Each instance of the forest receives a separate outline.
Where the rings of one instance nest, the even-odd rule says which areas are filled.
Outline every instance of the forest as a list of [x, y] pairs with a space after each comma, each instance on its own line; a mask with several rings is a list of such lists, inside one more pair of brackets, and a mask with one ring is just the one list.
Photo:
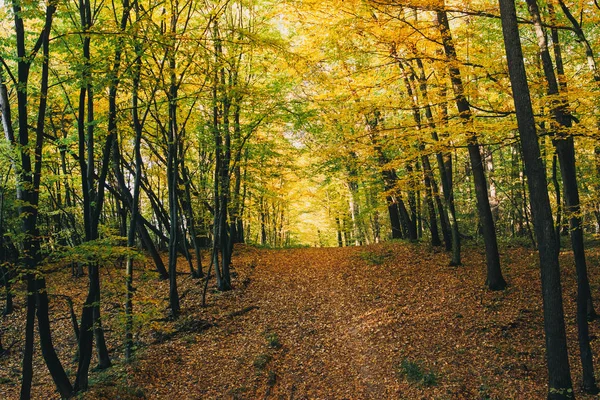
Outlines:
[[0, 397], [8, 399], [145, 398], [517, 399], [592, 399], [599, 391], [596, 380], [600, 262], [600, 72], [596, 59], [600, 48], [600, 4], [597, 0], [401, 1], [379, 0], [0, 0], [0, 108], [3, 137], [0, 149]]

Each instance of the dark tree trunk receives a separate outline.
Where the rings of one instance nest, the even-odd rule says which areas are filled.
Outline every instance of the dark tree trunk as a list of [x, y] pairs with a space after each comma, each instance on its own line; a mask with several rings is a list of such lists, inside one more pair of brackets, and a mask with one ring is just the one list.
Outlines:
[[397, 199], [397, 203], [402, 226], [405, 232], [405, 236], [411, 241], [417, 241], [418, 237], [416, 223], [413, 222], [405, 205], [403, 199], [399, 197]]
[[389, 215], [392, 234], [392, 239], [400, 239], [403, 237], [402, 233], [402, 229], [399, 215], [398, 204], [392, 196], [386, 196], [386, 201], [388, 205], [388, 211]]
[[[161, 279], [165, 280], [169, 278], [169, 275], [166, 269], [163, 261], [146, 227], [145, 220], [140, 214], [136, 220], [136, 229], [140, 238], [143, 247], [149, 252], [158, 273]], [[114, 172], [117, 178], [120, 194], [123, 198], [124, 202], [130, 210], [132, 209], [133, 197], [126, 184], [120, 165], [123, 161], [118, 146], [115, 146], [114, 153], [115, 158], [114, 165], [115, 165]], [[141, 132], [142, 128], [141, 122], [139, 118], [137, 118], [139, 126], [135, 127], [136, 124], [134, 122], [134, 129]], [[135, 176], [135, 170], [131, 171]], [[141, 188], [141, 180], [140, 182], [140, 190]]]
[[[72, 387], [53, 347], [48, 314], [48, 300], [44, 275], [37, 272], [40, 261], [40, 236], [37, 222], [42, 164], [42, 154], [48, 91], [50, 31], [56, 7], [53, 3], [49, 4], [46, 10], [44, 27], [31, 53], [27, 54], [25, 48], [25, 25], [22, 17], [27, 14], [19, 2], [13, 0], [12, 4], [15, 26], [15, 32], [17, 47], [17, 83], [18, 136], [15, 136], [9, 101], [4, 81], [0, 78], [0, 102], [3, 126], [7, 140], [16, 153], [20, 156], [20, 160], [12, 159], [16, 175], [18, 211], [22, 233], [20, 258], [18, 262], [24, 271], [27, 282], [27, 306], [21, 399], [29, 399], [31, 394], [32, 362], [34, 343], [34, 325], [37, 312], [40, 345], [45, 362], [62, 398], [71, 397]], [[28, 95], [29, 72], [32, 63], [40, 49], [42, 49], [42, 68], [34, 143], [30, 142]], [[31, 148], [34, 156], [33, 165], [31, 158]]]
[[[82, 82], [79, 98], [78, 125], [79, 147], [79, 161], [82, 174], [82, 183], [85, 236], [85, 241], [92, 241], [99, 238], [99, 226], [104, 203], [105, 185], [108, 173], [113, 145], [115, 141], [117, 116], [116, 99], [121, 58], [121, 48], [118, 44], [110, 74], [108, 123], [107, 134], [103, 148], [99, 175], [96, 174], [94, 126], [95, 127], [93, 90], [92, 82], [90, 55], [90, 43], [91, 37], [87, 32], [91, 29], [94, 18], [92, 14], [92, 7], [89, 0], [80, 0], [79, 6], [83, 45], [83, 65]], [[86, 391], [88, 386], [88, 375], [94, 336], [96, 340], [96, 349], [98, 353], [98, 368], [102, 369], [107, 368], [111, 365], [101, 323], [100, 308], [100, 282], [99, 265], [92, 261], [88, 266], [89, 287], [81, 318], [81, 329], [79, 345], [79, 362], [75, 387], [75, 391]]]
[[191, 202], [191, 192], [190, 194], [191, 178], [188, 169], [184, 166], [182, 166], [183, 177], [185, 190], [184, 192], [185, 198], [185, 210], [187, 214], [189, 232], [192, 239], [192, 244], [194, 249], [194, 253], [196, 261], [196, 267], [192, 272], [192, 276], [196, 278], [200, 278], [204, 276], [202, 265], [200, 245], [196, 225], [196, 221]]
[[548, 367], [548, 400], [573, 399], [572, 384], [568, 356], [563, 307], [557, 242], [547, 189], [547, 182], [545, 169], [541, 159], [533, 112], [523, 58], [514, 0], [499, 0], [503, 33], [518, 125], [522, 143], [524, 161], [527, 174], [531, 205], [540, 258], [544, 319], [544, 327], [546, 338], [546, 359]]
[[[167, 160], [169, 219], [170, 224], [168, 250], [169, 248], [169, 281], [170, 285], [169, 294], [169, 303], [172, 318], [177, 318], [180, 313], [180, 306], [177, 283], [177, 248], [179, 240], [179, 219], [178, 190], [177, 186], [178, 180], [178, 174], [179, 156], [178, 152], [179, 144], [179, 137], [177, 115], [177, 100], [178, 92], [176, 72], [175, 44], [171, 44], [169, 59], [170, 70], [169, 103], [168, 149]], [[172, 9], [170, 32], [174, 41], [177, 30], [177, 13]]]
[[[576, 262], [578, 277], [585, 289], [589, 294], [587, 301], [587, 316], [589, 320], [595, 319], [597, 315], [594, 309], [589, 283], [585, 258], [583, 239], [583, 229], [580, 211], [580, 203], [577, 182], [577, 175], [575, 165], [575, 152], [574, 148], [573, 137], [567, 138], [567, 143], [561, 143], [562, 148], [560, 151], [565, 153], [565, 164], [573, 163], [563, 174], [562, 167], [563, 160], [561, 163], [561, 173], [565, 181], [565, 172], [569, 177], [570, 185], [565, 184], [565, 201], [568, 208], [567, 211], [577, 219], [570, 219], [571, 229], [577, 226], [580, 233], [576, 234], [577, 245], [573, 244], [574, 253], [577, 254], [576, 258]], [[597, 70], [592, 50], [579, 25], [562, 0], [558, 1], [567, 17], [572, 23], [578, 37], [585, 47], [588, 64], [594, 75], [594, 80], [600, 85], [600, 75]], [[558, 33], [558, 29], [552, 26], [551, 31], [559, 84], [564, 91], [568, 90]], [[562, 108], [558, 108], [558, 112], [564, 115], [557, 117], [558, 122], [562, 124], [562, 120], [566, 125], [564, 126], [570, 127], [573, 121], [570, 114]], [[554, 8], [550, 2], [548, 9], [552, 24], [554, 21]], [[600, 129], [600, 122], [597, 121], [598, 126]], [[578, 246], [578, 250], [574, 249]]]
[[[452, 154], [448, 151], [436, 153], [436, 157], [445, 200], [449, 211], [449, 216], [452, 238], [452, 257], [450, 263], [451, 266], [457, 266], [462, 264], [461, 259], [461, 242], [460, 233], [457, 220], [456, 213], [453, 190], [453, 171]], [[445, 126], [448, 121], [448, 117], [447, 102], [443, 100], [440, 109], [440, 119]], [[447, 91], [445, 85], [441, 88], [441, 95], [444, 100]], [[432, 129], [432, 137], [435, 141], [439, 141], [438, 135], [436, 131]]]
[[465, 95], [460, 71], [456, 65], [456, 52], [450, 31], [448, 20], [445, 11], [437, 11], [437, 18], [446, 56], [449, 62], [449, 72], [455, 95], [457, 108], [468, 134], [467, 145], [473, 173], [477, 203], [478, 214], [482, 228], [486, 252], [487, 273], [486, 284], [490, 290], [502, 290], [507, 286], [501, 272], [495, 227], [488, 196], [487, 183], [477, 135], [473, 130], [471, 109]]
[[[425, 200], [428, 217], [428, 221], [430, 229], [431, 239], [431, 245], [435, 247], [441, 246], [441, 241], [439, 236], [439, 232], [437, 224], [437, 219], [433, 200], [432, 189], [432, 184], [430, 174], [431, 170], [427, 171], [424, 164], [423, 172], [425, 187]], [[422, 160], [428, 158], [423, 155]]]
[[93, 350], [93, 331], [94, 309], [93, 305], [97, 296], [95, 292], [97, 285], [93, 284], [98, 274], [98, 267], [94, 263], [88, 266], [89, 287], [80, 322], [79, 351], [78, 368], [74, 388], [75, 392], [86, 391], [89, 383], [88, 374], [90, 364]]
[[341, 226], [339, 217], [338, 217], [335, 218], [336, 224], [338, 247], [343, 247], [343, 244]]
[[[415, 189], [416, 185], [413, 166], [408, 162], [405, 167], [407, 174], [409, 177], [409, 188], [407, 196], [408, 207], [407, 212], [408, 219], [406, 220], [409, 225], [409, 235], [411, 240], [417, 241], [420, 237], [421, 229], [420, 220], [420, 211], [418, 208], [417, 200], [421, 198], [417, 195]], [[411, 234], [411, 231], [415, 233]]]
[[40, 345], [43, 357], [47, 365], [61, 398], [68, 398], [71, 396], [73, 389], [68, 377], [63, 368], [54, 348], [52, 340], [49, 316], [49, 302], [45, 279], [38, 279], [35, 279], [35, 286], [37, 315]]
[[[231, 247], [227, 230], [227, 219], [229, 188], [229, 176], [230, 148], [231, 144], [230, 140], [229, 123], [230, 100], [225, 92], [226, 83], [224, 67], [219, 68], [215, 67], [213, 75], [212, 99], [213, 103], [213, 132], [215, 147], [214, 194], [213, 250], [212, 255], [218, 289], [222, 291], [231, 290], [231, 283], [229, 267]], [[222, 63], [223, 52], [218, 21], [216, 19], [213, 23], [213, 30], [215, 66]]]
[[[140, 184], [141, 180], [141, 168], [143, 161], [141, 154], [141, 141], [143, 130], [143, 121], [140, 117], [139, 108], [139, 90], [141, 78], [141, 63], [142, 47], [141, 43], [137, 42], [134, 44], [137, 56], [133, 65], [132, 88], [132, 120], [135, 133], [134, 149], [135, 171], [135, 175], [133, 187], [133, 197], [131, 203], [131, 214], [130, 223], [127, 236], [127, 243], [128, 247], [133, 247], [135, 243], [136, 226], [138, 228], [139, 210]], [[124, 345], [125, 349], [124, 353], [126, 362], [130, 362], [133, 354], [133, 298], [134, 294], [133, 279], [133, 257], [128, 256], [126, 267], [126, 289], [125, 312], [125, 341]], [[135, 10], [136, 18], [139, 18], [139, 5], [135, 2]]]
[[392, 239], [398, 239], [402, 238], [402, 228], [397, 204], [394, 194], [397, 178], [395, 171], [386, 167], [389, 161], [381, 146], [378, 138], [379, 112], [376, 111], [373, 117], [367, 119], [367, 123], [370, 130], [370, 138], [376, 153], [379, 167], [382, 169], [382, 176], [388, 209], [392, 234]]
[[[591, 297], [585, 255], [579, 195], [575, 162], [575, 153], [573, 137], [564, 132], [555, 134], [554, 143], [560, 163], [561, 174], [563, 182], [566, 207], [566, 214], [569, 218], [569, 229], [576, 267], [578, 292], [577, 297], [577, 314], [578, 336], [583, 374], [583, 388], [586, 392], [595, 394], [599, 391], [596, 385], [594, 373], [592, 351], [590, 345], [587, 312], [588, 301]], [[536, 0], [527, 0], [528, 8], [533, 19], [541, 55], [543, 67], [548, 87], [548, 96], [554, 96], [559, 94], [559, 87], [550, 56], [546, 38]], [[572, 127], [572, 119], [568, 112], [568, 103], [564, 100], [555, 101], [553, 105], [554, 120], [562, 127], [568, 129]], [[555, 57], [559, 76], [564, 76], [560, 47], [555, 41]], [[562, 85], [566, 90], [566, 81]]]
[[[425, 188], [425, 199], [431, 236], [431, 242], [432, 246], [440, 246], [441, 242], [438, 229], [434, 203], [432, 194], [434, 190], [432, 186], [433, 180], [433, 176], [428, 157], [424, 154], [425, 150], [425, 146], [419, 142], [419, 150], [422, 154], [420, 159], [423, 164], [423, 177]], [[422, 120], [419, 101], [416, 90], [413, 89], [412, 81], [414, 81], [414, 76], [409, 76], [403, 62], [398, 61], [399, 65], [403, 75], [403, 79], [408, 96], [411, 100], [412, 113], [416, 128], [419, 132], [422, 128]]]
[[22, 362], [22, 371], [20, 395], [20, 400], [31, 400], [31, 392], [33, 372], [33, 366], [34, 336], [35, 316], [36, 312], [35, 307], [36, 306], [34, 277], [32, 274], [28, 274], [26, 278], [27, 282], [26, 310], [25, 340]]
[[[446, 170], [443, 163], [443, 157], [442, 153], [438, 151], [436, 155], [444, 197], [447, 207], [443, 205], [430, 163], [428, 159], [423, 161], [426, 170], [430, 171], [430, 176], [434, 196], [440, 217], [440, 222], [446, 251], [453, 251], [453, 227], [448, 212], [450, 205], [454, 208], [452, 195], [446, 196], [446, 192], [449, 191], [450, 185], [447, 181]], [[440, 142], [436, 130], [436, 125], [433, 117], [433, 113], [429, 98], [425, 70], [421, 59], [417, 57], [416, 62], [418, 70], [417, 78], [419, 83], [419, 89], [423, 98], [425, 113], [427, 124], [431, 131], [432, 139], [436, 142]], [[460, 262], [460, 243], [457, 244], [458, 254], [458, 259]], [[459, 242], [460, 239], [458, 233], [456, 237]]]
[[562, 200], [560, 184], [558, 178], [558, 158], [556, 153], [554, 153], [552, 161], [552, 171], [551, 178], [556, 198], [557, 207], [555, 225], [556, 232], [558, 245], [559, 249], [561, 246], [561, 239], [560, 239], [562, 228]]

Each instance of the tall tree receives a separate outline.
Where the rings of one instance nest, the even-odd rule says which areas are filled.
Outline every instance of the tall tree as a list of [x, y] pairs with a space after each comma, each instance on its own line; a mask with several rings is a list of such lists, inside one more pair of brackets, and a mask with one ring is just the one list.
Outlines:
[[516, 114], [523, 150], [523, 155], [528, 181], [530, 200], [538, 246], [540, 260], [546, 345], [546, 357], [548, 369], [548, 399], [554, 400], [574, 398], [570, 373], [566, 338], [557, 242], [547, 189], [547, 183], [545, 169], [540, 156], [540, 150], [521, 46], [514, 0], [499, 0], [504, 40]]
[[[25, 342], [22, 366], [23, 370], [22, 375], [20, 399], [25, 400], [31, 398], [31, 387], [33, 372], [34, 323], [37, 315], [40, 345], [45, 362], [62, 398], [69, 398], [72, 394], [73, 388], [54, 349], [50, 327], [49, 310], [49, 303], [45, 277], [38, 268], [41, 261], [40, 237], [38, 224], [39, 194], [42, 169], [42, 149], [44, 138], [49, 81], [50, 33], [57, 4], [51, 1], [45, 5], [44, 25], [32, 49], [27, 52], [26, 45], [26, 31], [23, 16], [29, 14], [20, 2], [15, 0], [11, 2], [14, 21], [14, 31], [16, 43], [17, 69], [16, 78], [11, 74], [17, 95], [17, 110], [16, 133], [13, 127], [13, 121], [6, 83], [2, 69], [0, 69], [0, 108], [2, 112], [2, 124], [6, 138], [13, 152], [13, 163], [16, 176], [16, 197], [19, 204], [18, 212], [22, 237], [19, 255], [19, 265], [25, 276], [27, 287]], [[31, 67], [40, 50], [42, 51], [42, 67], [39, 91], [39, 101], [34, 129], [30, 128], [29, 88]], [[2, 58], [2, 66], [7, 66], [6, 62]], [[33, 163], [32, 158], [31, 148], [33, 148]], [[33, 141], [30, 136], [33, 130]], [[32, 5], [38, 6], [37, 2]]]
[[463, 82], [460, 70], [457, 64], [457, 54], [452, 37], [446, 12], [443, 9], [436, 11], [437, 21], [448, 65], [448, 70], [455, 96], [457, 109], [467, 132], [467, 145], [474, 178], [478, 213], [483, 234], [486, 251], [487, 275], [486, 284], [490, 290], [502, 290], [507, 286], [501, 271], [495, 227], [489, 201], [487, 185], [478, 137], [473, 127], [471, 107], [465, 95]]
[[[585, 256], [580, 204], [575, 161], [575, 150], [573, 137], [565, 130], [572, 127], [572, 117], [569, 113], [569, 106], [566, 99], [551, 100], [552, 111], [555, 121], [559, 125], [554, 133], [553, 143], [557, 150], [563, 183], [566, 208], [566, 214], [569, 218], [570, 229], [569, 229], [576, 267], [578, 292], [577, 297], [577, 315], [578, 335], [583, 373], [583, 387], [585, 391], [594, 394], [598, 392], [595, 381], [592, 352], [590, 345], [589, 330], [587, 318], [588, 304], [591, 297]], [[554, 70], [548, 47], [546, 32], [544, 30], [538, 6], [536, 0], [527, 0], [528, 8], [533, 20], [547, 85], [547, 94], [556, 98], [559, 94], [559, 85]], [[555, 50], [557, 65], [559, 75], [563, 70], [561, 53], [557, 42], [555, 44]], [[563, 78], [563, 90], [567, 88]]]

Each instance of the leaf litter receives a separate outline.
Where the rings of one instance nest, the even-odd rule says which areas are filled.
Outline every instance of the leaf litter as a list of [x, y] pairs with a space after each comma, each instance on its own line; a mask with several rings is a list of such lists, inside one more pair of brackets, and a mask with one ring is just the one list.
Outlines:
[[[222, 293], [210, 288], [207, 308], [200, 307], [203, 282], [184, 276], [187, 264], [180, 259], [180, 293], [184, 293], [181, 318], [173, 322], [167, 318], [168, 282], [155, 279], [153, 272], [139, 265], [136, 271], [136, 357], [129, 365], [122, 362], [122, 272], [120, 264], [103, 268], [103, 321], [115, 368], [91, 374], [91, 390], [80, 397], [87, 399], [500, 399], [544, 399], [547, 393], [538, 258], [532, 249], [514, 247], [503, 249], [503, 267], [509, 286], [503, 293], [485, 290], [485, 256], [475, 247], [465, 247], [462, 267], [448, 267], [448, 256], [422, 245], [392, 242], [362, 247], [269, 250], [237, 245], [233, 260], [235, 276], [233, 291]], [[0, 359], [0, 398], [18, 399], [24, 306], [23, 298], [16, 298], [17, 311], [2, 322], [3, 346], [12, 345], [8, 354]], [[570, 361], [577, 397], [590, 399], [579, 390], [581, 371], [578, 360], [575, 317], [576, 282], [571, 252], [562, 252], [561, 260]], [[55, 345], [67, 372], [74, 376], [76, 343], [67, 315], [67, 306], [60, 296], [51, 297], [51, 315]], [[73, 278], [67, 269], [48, 276], [50, 294], [69, 295], [79, 313], [85, 294], [86, 278]], [[58, 398], [37, 347], [35, 352], [33, 397], [37, 399]], [[600, 253], [596, 247], [587, 250], [592, 293], [598, 293]], [[597, 337], [599, 321], [589, 324], [596, 365], [598, 361]]]

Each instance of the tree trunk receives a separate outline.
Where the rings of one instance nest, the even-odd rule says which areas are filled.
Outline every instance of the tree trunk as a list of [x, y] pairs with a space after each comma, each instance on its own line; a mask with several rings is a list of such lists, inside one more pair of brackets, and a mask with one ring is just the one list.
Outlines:
[[31, 392], [33, 372], [33, 367], [34, 335], [35, 318], [36, 312], [35, 308], [36, 306], [34, 277], [31, 273], [26, 276], [27, 283], [26, 310], [25, 341], [22, 362], [22, 371], [20, 395], [20, 400], [31, 400]]
[[[569, 229], [576, 267], [578, 292], [577, 297], [577, 314], [578, 336], [583, 374], [583, 389], [588, 393], [597, 394], [599, 390], [595, 381], [592, 350], [590, 344], [587, 311], [588, 302], [591, 298], [585, 255], [579, 195], [575, 162], [575, 153], [573, 137], [567, 133], [556, 133], [553, 142], [556, 148], [560, 164], [566, 207], [566, 213], [569, 217]], [[533, 19], [541, 55], [543, 67], [548, 87], [548, 96], [555, 96], [559, 94], [559, 87], [550, 56], [545, 33], [542, 24], [536, 0], [527, 0], [529, 11]], [[552, 101], [554, 118], [561, 127], [568, 129], [572, 127], [572, 120], [568, 110], [569, 106], [565, 99]], [[566, 90], [561, 53], [558, 43], [554, 43], [557, 72], [563, 78], [562, 89]]]
[[560, 185], [558, 178], [558, 158], [556, 153], [554, 153], [552, 161], [552, 171], [551, 178], [556, 198], [557, 207], [555, 225], [557, 240], [559, 249], [561, 246], [561, 239], [560, 239], [562, 228], [562, 199]]
[[[222, 291], [231, 290], [229, 271], [230, 251], [229, 238], [227, 232], [227, 213], [229, 189], [228, 179], [230, 148], [230, 138], [228, 122], [229, 112], [229, 103], [226, 93], [222, 93], [225, 89], [225, 72], [224, 67], [219, 67], [222, 63], [223, 52], [218, 22], [215, 18], [213, 22], [214, 55], [215, 63], [213, 75], [212, 97], [213, 105], [213, 132], [215, 148], [214, 177], [214, 210], [213, 233], [213, 250], [212, 255], [218, 289]], [[223, 122], [221, 125], [221, 117]]]
[[487, 273], [486, 284], [490, 290], [503, 290], [506, 286], [501, 270], [494, 222], [488, 197], [487, 184], [477, 134], [473, 131], [471, 110], [465, 95], [460, 71], [456, 65], [456, 52], [450, 31], [448, 20], [445, 11], [438, 11], [437, 16], [440, 33], [442, 37], [445, 53], [449, 63], [448, 68], [456, 99], [456, 104], [459, 114], [468, 133], [467, 145], [474, 179], [478, 213], [483, 232], [486, 254]]
[[528, 179], [531, 206], [539, 249], [544, 315], [544, 327], [546, 338], [546, 358], [548, 369], [548, 400], [573, 399], [572, 386], [567, 348], [558, 255], [558, 249], [547, 189], [547, 183], [545, 169], [541, 159], [539, 146], [521, 46], [514, 0], [499, 0], [504, 40], [518, 125], [522, 141], [524, 161]]
[[[576, 20], [572, 15], [562, 0], [558, 0], [561, 8], [569, 20], [570, 20], [579, 39], [583, 43], [586, 50], [586, 56], [589, 66], [599, 89], [600, 87], [600, 74], [597, 69], [592, 49]], [[565, 92], [567, 89], [567, 84], [558, 33], [558, 29], [552, 26], [551, 31], [559, 85]], [[583, 290], [589, 291], [589, 296], [587, 300], [587, 316], [590, 321], [596, 318], [596, 313], [594, 309], [588, 278], [587, 268], [582, 268], [585, 264], [585, 258], [583, 248], [583, 233], [581, 233], [581, 239], [576, 239], [582, 243], [577, 245], [580, 249], [580, 267], [578, 274], [582, 273], [582, 284], [588, 288]], [[573, 206], [577, 205], [573, 215], [579, 219], [573, 222], [582, 229], [582, 223], [579, 211], [580, 208], [579, 195], [577, 191], [576, 198], [571, 198], [565, 193], [565, 200], [567, 203], [567, 207], [570, 207], [570, 201], [573, 201]], [[571, 158], [575, 164], [575, 156], [574, 145], [565, 144], [566, 158]], [[568, 173], [575, 183], [575, 189], [577, 189], [577, 177], [575, 167], [573, 164]], [[549, 3], [548, 8], [552, 24], [555, 21], [553, 4]], [[571, 116], [567, 114], [563, 116], [566, 123], [572, 124], [572, 120]], [[598, 130], [600, 131], [600, 117], [596, 121]], [[569, 192], [573, 193], [573, 187], [569, 184]], [[565, 192], [568, 186], [565, 184]], [[573, 149], [569, 149], [572, 145]]]
[[[49, 57], [49, 37], [56, 6], [53, 2], [46, 9], [44, 27], [32, 52], [27, 54], [25, 48], [26, 42], [25, 25], [22, 17], [27, 14], [21, 7], [21, 3], [12, 1], [17, 49], [17, 83], [18, 135], [15, 136], [7, 91], [3, 80], [0, 75], [0, 106], [3, 126], [7, 140], [16, 155], [20, 156], [20, 160], [12, 159], [16, 177], [16, 197], [22, 237], [21, 241], [22, 249], [18, 263], [22, 269], [27, 281], [27, 306], [21, 399], [29, 399], [31, 391], [32, 363], [34, 344], [34, 330], [35, 318], [37, 313], [41, 350], [46, 364], [60, 394], [64, 399], [72, 395], [72, 387], [54, 349], [51, 336], [48, 312], [48, 301], [44, 275], [37, 272], [40, 261], [40, 236], [38, 225], [39, 194], [42, 166], [42, 154], [48, 93]], [[31, 65], [41, 47], [42, 51], [42, 66], [38, 108], [34, 143], [30, 142], [28, 95], [29, 74]], [[31, 154], [35, 157], [32, 166]]]
[[[127, 235], [127, 244], [131, 249], [135, 244], [136, 227], [138, 226], [141, 168], [143, 161], [141, 154], [142, 122], [139, 115], [139, 90], [141, 74], [141, 58], [142, 48], [141, 43], [135, 42], [135, 49], [138, 56], [134, 61], [133, 69], [132, 96], [132, 120], [135, 133], [134, 149], [135, 169], [135, 175], [133, 189], [133, 198], [131, 202], [131, 214], [130, 223]], [[130, 362], [133, 354], [133, 297], [134, 293], [133, 280], [133, 257], [128, 255], [126, 267], [126, 276], [125, 281], [126, 285], [125, 314], [125, 341], [124, 345], [125, 349], [124, 353], [126, 362]], [[136, 5], [136, 17], [139, 17], [139, 10], [137, 2]]]
[[[178, 179], [178, 167], [179, 161], [178, 156], [179, 138], [177, 116], [177, 88], [175, 48], [174, 44], [171, 45], [169, 57], [170, 72], [169, 99], [169, 114], [167, 168], [169, 216], [170, 225], [168, 246], [169, 252], [169, 301], [171, 316], [173, 318], [178, 318], [180, 311], [180, 307], [177, 283], [177, 249], [179, 238], [178, 191], [177, 187]], [[170, 29], [171, 34], [174, 40], [177, 29], [177, 12], [172, 9]]]
[[[446, 251], [452, 251], [456, 246], [458, 264], [460, 264], [460, 239], [457, 225], [456, 228], [456, 235], [453, 234], [454, 226], [448, 214], [448, 208], [453, 212], [454, 204], [452, 193], [446, 193], [450, 191], [450, 185], [447, 181], [447, 172], [444, 167], [443, 156], [439, 150], [436, 154], [436, 158], [444, 195], [444, 199], [447, 207], [443, 207], [439, 192], [429, 160], [427, 158], [427, 162], [426, 170], [430, 171], [433, 191], [440, 218], [440, 220]], [[428, 127], [431, 129], [431, 137], [436, 142], [440, 142], [436, 130], [436, 125], [433, 117], [433, 113], [428, 93], [425, 71], [422, 60], [417, 57], [416, 62], [418, 70], [417, 78], [419, 83], [419, 89], [423, 98], [426, 119]], [[456, 239], [457, 243], [455, 247], [453, 242]], [[455, 215], [452, 215], [452, 220], [455, 220]], [[455, 260], [453, 255], [453, 265]]]

